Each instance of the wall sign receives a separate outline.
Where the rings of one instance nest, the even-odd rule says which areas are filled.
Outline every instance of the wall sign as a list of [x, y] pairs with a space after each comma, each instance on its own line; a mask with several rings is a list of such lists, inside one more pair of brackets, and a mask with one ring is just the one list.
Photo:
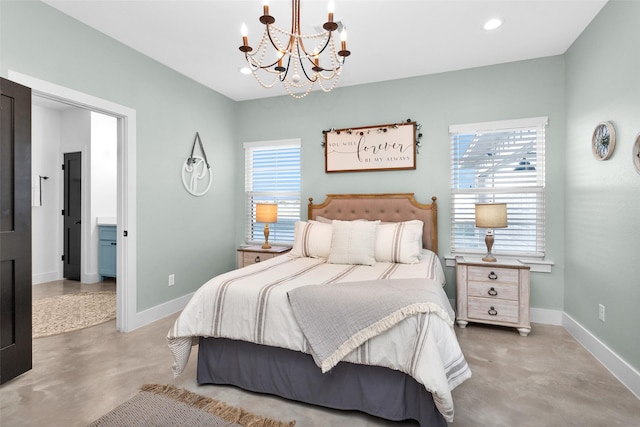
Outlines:
[[345, 129], [332, 129], [324, 132], [325, 164], [325, 173], [393, 170], [416, 169], [416, 149], [418, 142], [416, 138], [416, 132], [418, 125], [414, 122], [408, 121], [404, 123]]
[[[182, 172], [182, 179], [185, 189], [194, 196], [198, 197], [207, 193], [211, 186], [212, 182], [212, 173], [210, 165], [207, 160], [206, 154], [203, 147], [201, 140], [197, 132], [193, 143], [190, 156], [184, 161]], [[202, 155], [203, 156], [194, 156], [194, 152], [197, 141]]]

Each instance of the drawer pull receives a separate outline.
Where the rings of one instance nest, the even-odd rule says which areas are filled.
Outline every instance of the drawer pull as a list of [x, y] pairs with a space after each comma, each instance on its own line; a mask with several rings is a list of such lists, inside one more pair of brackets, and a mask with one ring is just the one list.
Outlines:
[[495, 310], [494, 306], [491, 306], [489, 310], [488, 309], [488, 314], [491, 316], [495, 316], [499, 313]]
[[489, 279], [492, 280], [497, 280], [498, 278], [497, 274], [494, 272], [492, 270], [488, 276]]
[[111, 242], [110, 245], [115, 246], [118, 244], [115, 242]]
[[259, 263], [261, 260], [260, 261], [260, 256], [256, 256], [254, 260], [255, 263]]
[[492, 286], [488, 292], [489, 295], [492, 296], [497, 296], [498, 294], [499, 293], [495, 290], [494, 286], [493, 288]]

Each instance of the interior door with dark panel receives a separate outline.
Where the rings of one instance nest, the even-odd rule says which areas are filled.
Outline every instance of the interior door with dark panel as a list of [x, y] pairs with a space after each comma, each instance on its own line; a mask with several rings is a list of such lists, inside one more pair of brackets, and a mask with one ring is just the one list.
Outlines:
[[31, 240], [31, 89], [0, 77], [0, 385], [31, 369], [32, 365], [32, 265]]
[[64, 243], [63, 266], [63, 277], [72, 280], [80, 280], [81, 272], [81, 160], [81, 152], [64, 153], [64, 208], [63, 212], [64, 218]]

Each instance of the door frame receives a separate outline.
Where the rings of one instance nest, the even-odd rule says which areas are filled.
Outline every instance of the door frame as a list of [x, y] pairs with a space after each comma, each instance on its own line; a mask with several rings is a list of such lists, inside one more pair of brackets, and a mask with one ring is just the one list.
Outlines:
[[[136, 190], [136, 110], [125, 106], [17, 72], [9, 69], [7, 78], [32, 89], [32, 95], [41, 97], [115, 117], [118, 125], [117, 158], [117, 222], [118, 226], [117, 247], [117, 278], [116, 282], [117, 302], [117, 312], [116, 327], [118, 331], [127, 332], [135, 329], [145, 323], [143, 319], [137, 319], [137, 272], [136, 255], [137, 251]], [[122, 236], [126, 229], [127, 237]]]

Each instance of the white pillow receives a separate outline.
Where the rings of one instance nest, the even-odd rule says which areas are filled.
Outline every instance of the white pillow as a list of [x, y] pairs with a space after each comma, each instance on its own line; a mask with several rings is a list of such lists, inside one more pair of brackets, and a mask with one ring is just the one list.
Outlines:
[[294, 227], [294, 243], [290, 255], [297, 257], [327, 258], [330, 252], [333, 228], [332, 224], [327, 224], [314, 221], [304, 222], [306, 221], [297, 221]]
[[413, 220], [404, 222], [390, 223], [386, 223], [378, 225], [375, 249], [375, 257], [377, 262], [387, 262], [411, 264], [418, 263], [422, 257], [422, 244], [423, 222], [419, 220]]
[[332, 222], [332, 220], [321, 216], [316, 216], [315, 219], [318, 222], [329, 224], [333, 223]]
[[334, 220], [331, 246], [328, 263], [337, 264], [364, 265], [372, 266], [376, 264], [375, 251], [376, 234], [379, 221], [344, 221]]

